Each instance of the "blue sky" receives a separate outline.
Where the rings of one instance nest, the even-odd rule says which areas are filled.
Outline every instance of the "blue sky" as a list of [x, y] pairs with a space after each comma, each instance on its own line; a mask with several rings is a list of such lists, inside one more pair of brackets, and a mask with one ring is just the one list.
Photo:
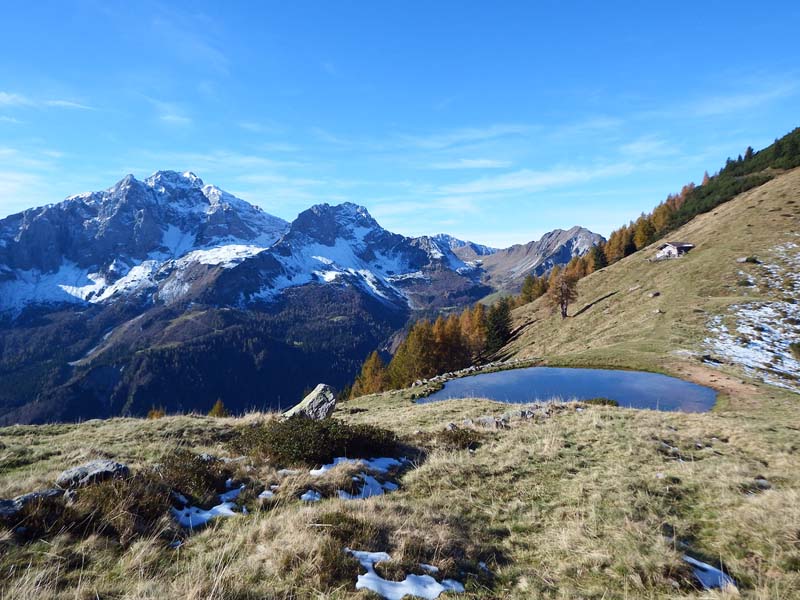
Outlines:
[[347, 2], [142, 2], [68, 1], [6, 2], [0, 20], [0, 217], [84, 191], [108, 188], [129, 172], [142, 178], [159, 169], [187, 170], [288, 220], [313, 203], [351, 201], [365, 205], [387, 229], [410, 235], [444, 232], [496, 246], [529, 241], [554, 228], [581, 224], [603, 234], [650, 208], [689, 181], [697, 181], [752, 144], [757, 150], [800, 124], [800, 47], [797, 43], [800, 2], [774, 2], [767, 11], [756, 2]]

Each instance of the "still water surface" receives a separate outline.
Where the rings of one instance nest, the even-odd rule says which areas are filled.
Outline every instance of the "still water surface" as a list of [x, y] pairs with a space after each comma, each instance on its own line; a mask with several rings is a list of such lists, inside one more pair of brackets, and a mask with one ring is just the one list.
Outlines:
[[620, 406], [668, 411], [703, 412], [710, 410], [714, 405], [717, 394], [715, 390], [666, 375], [635, 371], [599, 369], [533, 367], [482, 374], [451, 380], [446, 383], [443, 389], [418, 401], [423, 403], [455, 398], [483, 398], [512, 403], [524, 403], [560, 398], [565, 400], [603, 397], [616, 400]]

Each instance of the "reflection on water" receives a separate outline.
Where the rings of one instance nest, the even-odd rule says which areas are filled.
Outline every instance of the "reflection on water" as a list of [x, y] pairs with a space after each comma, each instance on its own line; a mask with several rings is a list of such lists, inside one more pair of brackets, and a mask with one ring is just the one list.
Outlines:
[[564, 400], [604, 397], [616, 400], [620, 406], [668, 411], [703, 412], [710, 410], [716, 401], [716, 390], [660, 374], [635, 371], [569, 368], [532, 367], [477, 375], [453, 380], [446, 383], [445, 388], [418, 402], [428, 402], [458, 398], [483, 398], [512, 403], [525, 403], [560, 398]]

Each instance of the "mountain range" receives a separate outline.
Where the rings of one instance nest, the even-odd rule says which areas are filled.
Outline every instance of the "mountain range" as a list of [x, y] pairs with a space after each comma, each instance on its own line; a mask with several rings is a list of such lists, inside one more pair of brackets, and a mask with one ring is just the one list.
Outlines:
[[130, 174], [108, 190], [74, 195], [59, 203], [25, 211], [0, 220], [0, 423], [33, 422], [144, 413], [154, 404], [172, 410], [204, 410], [219, 397], [233, 409], [276, 407], [293, 403], [305, 388], [322, 380], [341, 386], [350, 381], [363, 357], [404, 326], [412, 315], [433, 313], [474, 303], [494, 291], [514, 291], [528, 273], [540, 274], [586, 252], [603, 238], [581, 227], [550, 232], [534, 243], [500, 250], [445, 235], [408, 237], [386, 231], [364, 208], [351, 203], [314, 205], [289, 223], [186, 172], [161, 171], [140, 182]]

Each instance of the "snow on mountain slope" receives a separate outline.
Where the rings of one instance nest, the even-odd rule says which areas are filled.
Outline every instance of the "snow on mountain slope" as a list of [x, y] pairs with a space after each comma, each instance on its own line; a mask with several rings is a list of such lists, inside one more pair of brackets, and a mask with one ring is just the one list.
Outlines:
[[231, 268], [275, 243], [287, 231], [288, 223], [214, 186], [205, 185], [195, 174], [160, 171], [141, 182], [129, 175], [108, 190], [71, 196], [61, 203], [28, 210], [0, 221], [0, 311], [18, 311], [31, 303], [105, 302], [120, 296], [140, 295], [154, 292], [162, 280], [194, 263]]
[[237, 306], [276, 300], [287, 288], [315, 284], [352, 286], [397, 309], [444, 307], [475, 301], [491, 291], [482, 280], [488, 273], [503, 280], [560, 262], [586, 251], [598, 236], [580, 228], [550, 233], [534, 244], [500, 251], [442, 234], [411, 238], [389, 232], [380, 226], [365, 208], [351, 203], [314, 205], [300, 215], [290, 224], [202, 180], [190, 172], [159, 171], [141, 182], [130, 174], [107, 190], [72, 196], [58, 204], [32, 209], [0, 220], [0, 312], [17, 313], [30, 304], [87, 303], [110, 303], [123, 298], [143, 304], [198, 301]]

